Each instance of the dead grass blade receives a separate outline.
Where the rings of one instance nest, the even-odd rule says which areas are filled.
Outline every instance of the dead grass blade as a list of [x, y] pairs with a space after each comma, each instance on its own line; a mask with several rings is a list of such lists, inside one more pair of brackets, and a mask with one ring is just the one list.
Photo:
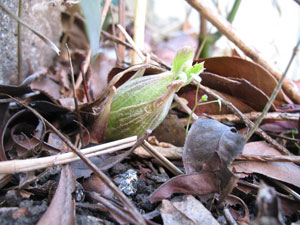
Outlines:
[[[66, 164], [80, 159], [76, 154], [72, 152], [62, 154], [40, 158], [30, 159], [18, 160], [14, 160], [4, 161], [0, 162], [0, 173], [8, 174], [31, 171], [33, 170], [45, 168], [52, 166]], [[127, 148], [132, 147], [137, 140], [136, 136], [131, 137], [112, 142], [83, 149], [81, 149], [81, 153], [88, 157], [88, 158], [118, 151]]]
[[35, 34], [50, 47], [57, 53], [58, 56], [60, 53], [60, 51], [58, 47], [48, 38], [44, 35], [40, 33], [40, 32], [33, 28], [27, 23], [15, 15], [9, 10], [1, 3], [0, 4], [0, 8], [6, 13], [13, 18], [19, 23], [26, 27], [30, 30]]

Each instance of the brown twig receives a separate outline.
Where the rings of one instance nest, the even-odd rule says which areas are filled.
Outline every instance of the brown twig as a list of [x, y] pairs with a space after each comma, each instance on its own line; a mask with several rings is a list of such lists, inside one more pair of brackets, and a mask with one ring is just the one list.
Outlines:
[[[112, 30], [113, 37], [116, 37], [116, 32], [115, 23], [116, 25], [114, 17], [112, 10], [112, 5], [110, 5], [110, 12], [111, 16]], [[120, 63], [119, 55], [117, 53], [116, 55], [116, 60], [117, 64], [121, 64]], [[118, 46], [116, 42], [114, 42], [114, 46], [116, 54], [117, 52], [118, 52]], [[101, 31], [103, 35], [105, 33], [110, 35], [110, 34], [102, 30]]]
[[146, 141], [144, 141], [144, 143], [142, 145], [143, 148], [156, 159], [163, 165], [167, 168], [175, 175], [180, 175], [184, 173], [172, 163], [165, 157], [161, 154]]
[[[250, 120], [238, 109], [230, 102], [224, 99], [220, 96], [214, 91], [209, 88], [199, 84], [199, 88], [207, 94], [207, 95], [211, 96], [216, 99], [220, 99], [223, 105], [224, 105], [236, 115], [244, 121], [249, 128], [252, 128], [254, 125], [254, 123]], [[285, 147], [281, 145], [267, 134], [261, 129], [259, 127], [256, 131], [257, 134], [266, 140], [282, 153], [285, 155], [290, 155], [290, 152]]]
[[143, 63], [145, 61], [145, 57], [140, 49], [136, 44], [132, 38], [130, 36], [122, 25], [118, 24], [117, 26], [121, 32], [127, 40], [131, 45], [133, 49], [137, 54], [140, 58]]
[[[298, 114], [300, 113], [290, 113], [274, 112], [270, 112], [265, 115], [264, 120], [273, 120], [271, 121], [278, 120], [297, 121], [298, 121], [300, 115]], [[230, 122], [239, 123], [244, 121], [241, 118], [234, 114], [223, 114], [219, 115], [207, 115], [210, 117], [221, 122]], [[259, 112], [251, 112], [249, 113], [245, 113], [244, 115], [249, 119], [253, 121], [257, 120], [257, 119], [261, 113]], [[184, 123], [186, 123], [187, 119], [186, 120], [185, 118], [180, 120]]]
[[[246, 55], [269, 71], [279, 81], [281, 77], [281, 74], [269, 65], [266, 60], [261, 57], [254, 49], [249, 47], [233, 30], [230, 23], [224, 18], [212, 10], [207, 4], [205, 0], [186, 0], [189, 4], [197, 10], [210, 22], [224, 35], [245, 53]], [[289, 80], [285, 80], [283, 83], [283, 90], [287, 93], [289, 97], [298, 103], [300, 103], [300, 93], [297, 87]]]
[[288, 193], [294, 197], [299, 203], [300, 201], [300, 195], [295, 191], [283, 183], [276, 180], [277, 179], [272, 179], [272, 181], [283, 189]]
[[83, 82], [84, 88], [84, 92], [88, 103], [89, 101], [90, 103], [90, 97], [88, 93], [88, 89], [86, 76], [87, 76], [86, 74], [88, 70], [90, 64], [91, 54], [91, 50], [90, 47], [85, 58], [82, 62], [80, 66], [80, 72], [76, 81], [75, 88], [75, 89], [79, 88], [82, 82]]
[[[124, 41], [117, 37], [112, 35], [107, 32], [102, 30], [102, 34], [107, 38], [119, 44], [124, 45], [124, 46], [129, 48], [133, 50], [134, 49], [132, 45], [131, 44]], [[150, 57], [151, 59], [161, 65], [167, 69], [171, 69], [170, 65], [169, 65], [154, 54], [152, 53], [151, 52]], [[145, 57], [147, 55], [143, 50], [142, 52]]]
[[109, 187], [129, 211], [137, 220], [140, 224], [146, 225], [146, 223], [143, 217], [142, 216], [135, 207], [130, 201], [115, 185], [101, 170], [99, 170], [97, 166], [80, 151], [75, 147], [69, 139], [68, 139], [54, 126], [39, 113], [35, 110], [19, 101], [18, 100], [11, 97], [13, 99], [27, 109], [33, 113], [36, 117], [45, 122], [45, 123], [66, 145], [85, 163], [103, 182], [103, 183]]
[[175, 94], [174, 99], [177, 103], [179, 103], [180, 106], [184, 109], [186, 113], [190, 115], [191, 114], [192, 114], [192, 118], [193, 120], [197, 120], [199, 118], [198, 115], [197, 115], [183, 102], [177, 94]]
[[128, 217], [128, 213], [130, 215], [131, 214], [127, 211], [126, 213], [126, 211], [115, 204], [106, 199], [102, 197], [97, 193], [93, 192], [89, 193], [89, 195], [92, 199], [93, 199], [97, 201], [106, 207], [107, 210], [111, 212], [111, 213], [119, 216], [124, 220], [125, 220], [131, 224], [134, 224], [139, 225], [139, 223], [135, 220], [136, 219], [129, 216]]
[[282, 155], [269, 155], [271, 156], [263, 155], [253, 155], [244, 154], [237, 156], [236, 160], [243, 161], [252, 161], [269, 162], [287, 162], [300, 163], [300, 156]]
[[300, 6], [300, 0], [295, 0], [296, 1]]
[[[69, 61], [71, 73], [71, 81], [73, 93], [73, 95], [75, 107], [76, 116], [79, 123], [82, 124], [82, 122], [78, 106], [78, 101], [76, 92], [75, 88], [74, 73], [72, 62], [71, 56], [67, 42], [66, 45], [65, 44], [67, 50]], [[80, 134], [81, 144], [84, 145], [83, 133], [81, 125], [80, 127], [79, 125], [80, 129]]]
[[64, 34], [61, 42], [61, 46], [65, 46], [66, 43], [70, 33], [72, 25], [74, 24], [75, 18], [75, 10], [76, 9], [72, 8], [70, 10], [70, 16], [68, 21], [68, 25], [66, 26], [68, 26]]

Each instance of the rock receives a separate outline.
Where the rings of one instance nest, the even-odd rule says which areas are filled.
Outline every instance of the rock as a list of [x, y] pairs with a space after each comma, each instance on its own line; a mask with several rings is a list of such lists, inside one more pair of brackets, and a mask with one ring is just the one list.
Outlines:
[[[29, 1], [22, 1], [22, 5], [21, 18], [32, 27], [49, 38], [51, 40], [59, 47], [59, 39], [62, 33], [62, 29], [59, 4], [55, 4], [40, 0], [33, 0]], [[9, 16], [0, 9], [0, 83], [9, 84], [16, 84], [18, 71], [17, 67], [18, 63], [17, 48], [17, 24], [16, 20]], [[30, 71], [27, 61], [29, 62], [31, 69], [35, 72], [40, 67], [48, 67], [52, 63], [56, 53], [47, 45], [27, 28], [21, 25], [22, 60], [22, 73], [21, 82]], [[18, 1], [0, 0], [1, 4], [3, 5], [16, 15], [18, 14]]]

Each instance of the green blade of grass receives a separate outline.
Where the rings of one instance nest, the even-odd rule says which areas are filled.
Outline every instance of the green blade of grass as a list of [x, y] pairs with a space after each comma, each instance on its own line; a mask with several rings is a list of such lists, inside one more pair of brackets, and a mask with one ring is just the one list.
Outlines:
[[97, 57], [99, 49], [99, 45], [101, 29], [101, 7], [100, 0], [80, 0], [80, 7], [83, 14], [85, 18], [85, 27], [89, 42], [91, 50], [91, 58], [94, 59]]

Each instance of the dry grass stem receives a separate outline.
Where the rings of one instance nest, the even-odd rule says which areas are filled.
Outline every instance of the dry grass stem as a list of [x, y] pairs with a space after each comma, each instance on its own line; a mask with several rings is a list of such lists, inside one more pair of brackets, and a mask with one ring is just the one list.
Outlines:
[[107, 14], [111, 1], [112, 0], [105, 0], [105, 2], [101, 15], [101, 26], [100, 24], [101, 30], [103, 25], [103, 24], [105, 20]]
[[[75, 109], [77, 119], [80, 124], [82, 124], [82, 122], [78, 106], [78, 101], [76, 93], [75, 84], [74, 72], [72, 62], [70, 51], [67, 43], [66, 42], [66, 47], [68, 55], [70, 67], [71, 75], [71, 82], [73, 94]], [[80, 125], [80, 136], [82, 146], [84, 144], [83, 133], [82, 127]]]
[[183, 172], [171, 162], [165, 157], [161, 154], [153, 147], [146, 141], [144, 141], [144, 143], [142, 145], [143, 148], [156, 159], [163, 165], [167, 168], [175, 175], [179, 175], [183, 174]]
[[[57, 165], [60, 165], [72, 162], [80, 159], [76, 154], [72, 152], [67, 152], [69, 153], [65, 153], [47, 157], [31, 159], [18, 160], [14, 160], [4, 161], [0, 162], [0, 173], [7, 174], [17, 173], [22, 172], [33, 171], [31, 170], [41, 169]], [[114, 152], [127, 148], [132, 147], [136, 141], [138, 137], [134, 136], [131, 137], [112, 142], [91, 147], [79, 150], [87, 157], [92, 157]]]
[[143, 63], [145, 61], [145, 57], [142, 52], [130, 36], [123, 27], [119, 24], [117, 26], [120, 30], [127, 40], [131, 45], [133, 49], [137, 54], [140, 58]]
[[14, 14], [1, 3], [0, 4], [0, 8], [11, 17], [13, 18], [19, 23], [26, 27], [36, 35], [49, 46], [57, 53], [58, 56], [60, 53], [60, 51], [58, 47], [48, 38], [44, 35], [40, 33], [40, 32], [33, 28], [27, 23]]
[[[102, 35], [111, 40], [119, 44], [124, 45], [124, 46], [129, 48], [133, 50], [134, 49], [132, 45], [131, 44], [124, 41], [117, 37], [112, 35], [107, 32], [102, 30]], [[155, 62], [159, 64], [167, 69], [171, 69], [171, 66], [169, 65], [165, 62], [159, 58], [159, 57], [152, 53], [150, 53], [150, 58]], [[145, 57], [146, 55], [146, 54], [143, 50], [142, 52]]]

